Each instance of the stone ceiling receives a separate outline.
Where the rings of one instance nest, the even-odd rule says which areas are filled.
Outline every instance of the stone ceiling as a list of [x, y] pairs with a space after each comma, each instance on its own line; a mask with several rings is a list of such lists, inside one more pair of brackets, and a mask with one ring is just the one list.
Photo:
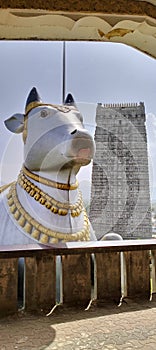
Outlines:
[[156, 0], [150, 0], [146, 1], [140, 0], [109, 0], [99, 0], [95, 1], [87, 0], [68, 0], [68, 2], [63, 0], [43, 1], [36, 0], [33, 5], [31, 0], [7, 1], [0, 0], [0, 40], [7, 40], [75, 40], [123, 43], [138, 49], [143, 52], [155, 58], [156, 56]]

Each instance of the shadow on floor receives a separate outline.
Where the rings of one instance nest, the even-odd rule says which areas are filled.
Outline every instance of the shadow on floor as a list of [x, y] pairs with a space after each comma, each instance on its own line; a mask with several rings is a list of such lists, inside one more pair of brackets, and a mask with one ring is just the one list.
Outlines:
[[62, 305], [58, 305], [53, 312], [49, 314], [49, 316], [43, 315], [43, 317], [47, 316], [46, 317], [48, 323], [48, 318], [51, 325], [52, 324], [57, 324], [66, 322], [70, 322], [83, 319], [89, 319], [91, 318], [104, 316], [129, 312], [132, 312], [151, 309], [156, 307], [156, 301], [140, 300], [141, 299], [135, 300], [136, 301], [126, 298], [122, 301], [122, 302], [121, 306], [119, 306], [115, 303], [116, 302], [112, 303], [101, 302], [97, 304], [97, 302], [93, 302], [87, 310], [83, 307], [69, 307]]

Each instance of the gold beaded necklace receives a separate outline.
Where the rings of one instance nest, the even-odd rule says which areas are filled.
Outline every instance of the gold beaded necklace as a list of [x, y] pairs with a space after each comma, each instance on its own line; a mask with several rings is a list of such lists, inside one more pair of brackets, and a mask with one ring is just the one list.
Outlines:
[[87, 214], [85, 210], [86, 209], [83, 209], [84, 221], [83, 229], [80, 231], [73, 233], [65, 233], [54, 231], [46, 227], [41, 224], [30, 215], [22, 206], [17, 196], [16, 187], [16, 182], [14, 182], [11, 186], [9, 192], [7, 196], [8, 200], [8, 204], [10, 208], [10, 211], [18, 223], [24, 230], [27, 233], [33, 238], [44, 244], [49, 243], [54, 243], [72, 241], [87, 241], [90, 239], [89, 228], [89, 222]]
[[78, 188], [78, 181], [76, 180], [75, 184], [65, 184], [56, 182], [46, 178], [40, 176], [31, 172], [24, 166], [23, 166], [22, 170], [25, 175], [29, 177], [35, 181], [36, 181], [47, 186], [53, 187], [62, 190], [74, 190]]
[[70, 210], [70, 212], [72, 217], [79, 216], [81, 213], [84, 206], [83, 204], [82, 195], [79, 189], [78, 201], [74, 204], [70, 204], [69, 202], [63, 203], [56, 200], [40, 189], [26, 177], [22, 170], [21, 170], [20, 174], [19, 174], [17, 182], [27, 193], [42, 205], [43, 205], [49, 210], [55, 214], [61, 215], [63, 216], [67, 215]]

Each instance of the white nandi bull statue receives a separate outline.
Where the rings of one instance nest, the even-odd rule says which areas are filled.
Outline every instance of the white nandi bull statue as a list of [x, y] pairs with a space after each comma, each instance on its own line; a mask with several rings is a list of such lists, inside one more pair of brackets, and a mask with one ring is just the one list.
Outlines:
[[96, 240], [96, 239], [88, 219], [83, 203], [82, 196], [78, 188], [78, 183], [76, 179], [76, 175], [81, 166], [88, 165], [94, 155], [95, 149], [94, 141], [88, 131], [84, 129], [82, 117], [77, 109], [71, 94], [67, 96], [65, 104], [61, 106], [43, 103], [36, 89], [33, 87], [27, 99], [25, 109], [25, 114], [16, 114], [5, 121], [5, 125], [11, 132], [18, 133], [23, 133], [24, 149], [24, 164], [16, 182], [11, 185], [7, 192], [0, 201], [0, 221], [1, 225], [0, 236], [0, 244], [28, 244], [37, 241], [44, 244], [72, 241], [77, 241]]

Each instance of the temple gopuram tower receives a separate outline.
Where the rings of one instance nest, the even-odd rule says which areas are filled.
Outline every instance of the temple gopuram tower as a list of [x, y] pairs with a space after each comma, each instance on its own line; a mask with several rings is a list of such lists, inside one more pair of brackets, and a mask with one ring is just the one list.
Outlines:
[[145, 123], [146, 119], [144, 103], [140, 102], [140, 104], [110, 104], [102, 105], [100, 102], [97, 106], [96, 115], [96, 122], [97, 124], [95, 132], [96, 152], [93, 164], [90, 215], [90, 220], [98, 238], [102, 237], [105, 233], [114, 232], [120, 234], [124, 239], [151, 238], [152, 234], [150, 197], [147, 148], [147, 141]]

